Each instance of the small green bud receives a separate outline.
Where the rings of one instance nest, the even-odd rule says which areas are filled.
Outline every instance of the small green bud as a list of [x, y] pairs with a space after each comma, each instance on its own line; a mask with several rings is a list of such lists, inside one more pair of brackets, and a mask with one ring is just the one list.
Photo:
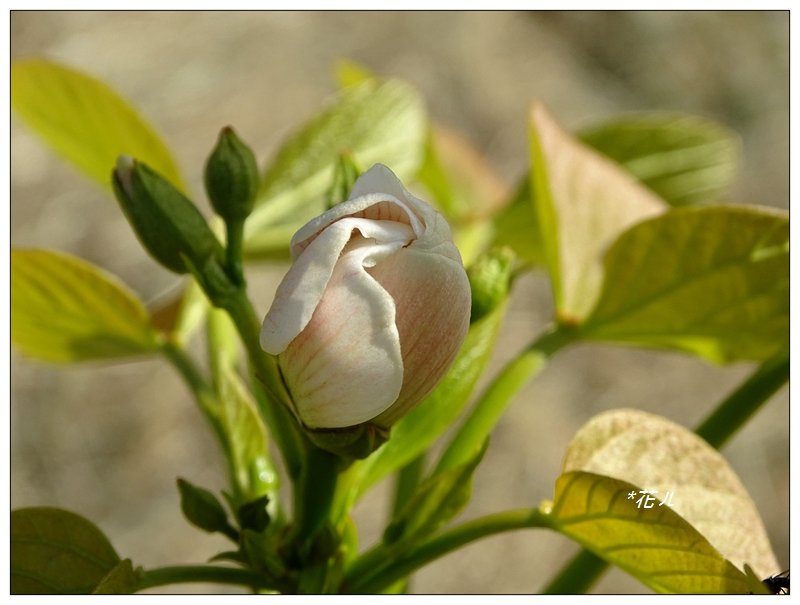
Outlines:
[[351, 427], [332, 429], [311, 429], [306, 426], [306, 433], [310, 440], [318, 447], [324, 450], [335, 454], [343, 458], [346, 465], [354, 460], [366, 458], [388, 440], [390, 430], [378, 426], [371, 423], [363, 423]]
[[209, 491], [193, 485], [187, 481], [179, 478], [177, 482], [181, 497], [181, 508], [185, 517], [194, 525], [208, 532], [224, 532], [229, 531], [229, 525], [226, 512], [215, 496]]
[[214, 209], [225, 221], [244, 221], [252, 210], [259, 186], [259, 174], [254, 154], [246, 144], [240, 140], [231, 127], [226, 127], [221, 132], [216, 146], [208, 159], [205, 169], [205, 187]]
[[270, 522], [270, 517], [267, 508], [268, 500], [267, 496], [262, 496], [254, 500], [246, 503], [238, 507], [237, 516], [242, 529], [250, 529], [259, 532], [264, 531]]
[[355, 182], [362, 172], [360, 168], [354, 159], [351, 152], [344, 151], [340, 153], [338, 160], [334, 169], [334, 174], [333, 181], [326, 194], [326, 205], [328, 209], [348, 199], [349, 194]]
[[512, 269], [514, 260], [514, 254], [510, 249], [505, 247], [491, 250], [480, 257], [471, 265], [467, 272], [472, 294], [471, 324], [488, 314], [502, 302], [508, 294]]
[[112, 176], [113, 189], [123, 211], [145, 249], [162, 265], [177, 273], [187, 273], [189, 269], [184, 259], [189, 259], [195, 266], [204, 266], [211, 257], [222, 258], [225, 252], [204, 218], [195, 205], [162, 176], [144, 164], [125, 156], [120, 156]]

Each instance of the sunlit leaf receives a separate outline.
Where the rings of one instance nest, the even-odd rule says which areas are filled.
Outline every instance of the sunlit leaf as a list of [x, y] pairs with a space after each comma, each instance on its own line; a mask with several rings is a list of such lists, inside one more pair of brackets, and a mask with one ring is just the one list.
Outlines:
[[166, 301], [154, 306], [150, 310], [152, 325], [162, 332], [168, 335], [177, 342], [185, 343], [202, 323], [210, 308], [210, 303], [197, 282], [190, 278], [181, 289], [179, 293]]
[[656, 490], [658, 498], [671, 502], [671, 508], [713, 545], [723, 556], [741, 570], [747, 562], [762, 578], [780, 571], [761, 518], [744, 486], [720, 453], [691, 431], [662, 417], [631, 409], [607, 411], [595, 417], [580, 429], [568, 446], [563, 466], [563, 472], [582, 471], [606, 476], [636, 485], [639, 489]]
[[601, 296], [582, 329], [585, 338], [689, 351], [717, 362], [766, 359], [788, 347], [789, 311], [789, 221], [786, 213], [763, 208], [736, 206], [714, 206], [678, 209], [633, 227], [614, 243], [605, 258], [605, 279]]
[[739, 167], [741, 150], [740, 140], [736, 134], [719, 123], [698, 116], [670, 113], [647, 113], [621, 116], [581, 133], [581, 140], [619, 163], [644, 184], [669, 203], [675, 206], [724, 201], [733, 183]]
[[526, 177], [518, 186], [508, 205], [494, 217], [494, 245], [510, 247], [519, 258], [535, 266], [544, 265], [545, 261], [540, 234], [541, 230], [538, 224], [538, 218], [534, 211], [531, 189], [530, 178]]
[[576, 471], [563, 473], [556, 482], [555, 497], [550, 512], [553, 528], [576, 541], [606, 561], [623, 569], [655, 591], [663, 593], [712, 594], [747, 594], [753, 590], [747, 577], [714, 549], [704, 537], [670, 507], [656, 504], [651, 508], [639, 508], [629, 494], [638, 492], [639, 487], [631, 483], [592, 473]]
[[307, 123], [284, 143], [266, 171], [256, 208], [246, 223], [246, 250], [248, 254], [258, 256], [276, 255], [286, 248], [292, 234], [303, 224], [325, 210], [325, 193], [333, 181], [334, 168], [342, 152], [349, 152], [357, 164], [367, 169], [377, 162], [387, 165], [404, 181], [413, 177], [422, 160], [426, 129], [426, 114], [421, 98], [415, 90], [403, 82], [394, 80], [381, 82], [371, 79], [342, 91], [336, 102]]
[[96, 182], [107, 188], [111, 188], [111, 172], [119, 155], [124, 154], [145, 162], [180, 189], [184, 188], [178, 169], [168, 149], [151, 126], [120, 96], [104, 83], [84, 73], [41, 59], [14, 61], [11, 67], [11, 104], [15, 114], [63, 156]]
[[119, 562], [119, 557], [105, 536], [93, 523], [78, 515], [61, 509], [41, 507], [15, 510], [11, 512], [10, 532], [11, 536], [11, 593], [16, 594], [89, 594]]
[[69, 362], [126, 357], [154, 351], [159, 346], [155, 329], [150, 326], [148, 312], [137, 296], [116, 278], [82, 260], [60, 253], [35, 249], [13, 249], [11, 255], [11, 328], [12, 342], [23, 354], [42, 360], [54, 362]]
[[602, 253], [626, 227], [663, 211], [666, 204], [618, 165], [578, 141], [563, 131], [542, 106], [537, 104], [532, 109], [530, 117], [531, 186], [538, 233], [531, 233], [530, 237], [540, 239], [543, 258], [550, 274], [558, 316], [563, 321], [575, 323], [589, 312], [597, 298], [602, 282]]
[[358, 85], [370, 80], [376, 78], [374, 73], [362, 65], [348, 59], [344, 59], [337, 62], [335, 66], [335, 77], [340, 87], [345, 88]]

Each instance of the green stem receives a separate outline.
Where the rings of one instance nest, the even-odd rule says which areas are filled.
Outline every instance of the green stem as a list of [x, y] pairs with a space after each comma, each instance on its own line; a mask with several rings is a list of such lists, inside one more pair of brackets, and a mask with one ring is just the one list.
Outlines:
[[[787, 351], [764, 362], [748, 379], [729, 394], [695, 430], [696, 434], [702, 437], [713, 447], [720, 449], [789, 379], [789, 355]], [[607, 563], [586, 550], [582, 550], [566, 564], [545, 589], [545, 594], [574, 594], [587, 591], [608, 567]]]
[[237, 568], [212, 566], [175, 566], [142, 571], [134, 592], [138, 592], [145, 589], [181, 583], [204, 583], [227, 584], [246, 586], [255, 589], [273, 589], [266, 578], [259, 574], [249, 570]]
[[261, 348], [259, 340], [261, 324], [243, 288], [227, 301], [226, 308], [234, 323], [247, 352], [252, 370], [257, 379], [258, 386], [264, 388], [261, 394], [255, 388], [259, 411], [270, 429], [270, 433], [281, 452], [290, 477], [294, 479], [298, 476], [302, 467], [304, 451], [309, 443], [290, 410], [290, 398], [284, 387], [275, 357], [267, 354]]
[[[218, 416], [216, 397], [214, 391], [201, 374], [193, 360], [189, 357], [184, 349], [173, 341], [167, 340], [161, 346], [161, 351], [170, 362], [178, 371], [194, 396], [198, 406], [214, 432], [226, 458], [231, 463], [231, 459], [228, 441]], [[231, 469], [231, 481], [234, 481], [233, 469]]]
[[608, 567], [607, 562], [585, 549], [579, 552], [547, 585], [543, 590], [541, 594], [583, 594], [601, 577]]
[[354, 593], [378, 593], [432, 561], [476, 540], [498, 533], [527, 528], [549, 527], [549, 517], [537, 509], [522, 509], [488, 515], [457, 526], [415, 546], [407, 552], [393, 559], [390, 549], [381, 544], [364, 554], [348, 569], [343, 582], [343, 591]]
[[391, 513], [392, 518], [399, 514], [419, 484], [423, 474], [425, 465], [425, 452], [424, 452], [408, 463], [396, 473], [392, 506]]
[[245, 284], [244, 274], [242, 265], [243, 249], [244, 220], [226, 220], [226, 266], [228, 275], [234, 283], [240, 286]]
[[434, 472], [437, 473], [465, 462], [485, 440], [499, 420], [514, 396], [527, 382], [541, 370], [552, 355], [572, 341], [573, 335], [568, 329], [556, 327], [546, 332], [517, 357], [509, 362], [484, 393], [443, 454]]
[[717, 407], [694, 431], [704, 439], [714, 448], [720, 449], [789, 379], [790, 371], [789, 355], [788, 351], [765, 362], [743, 383], [724, 400]]
[[295, 485], [294, 504], [294, 518], [293, 537], [303, 549], [324, 525], [329, 517], [334, 495], [341, 462], [338, 456], [315, 447], [309, 446], [303, 471]]

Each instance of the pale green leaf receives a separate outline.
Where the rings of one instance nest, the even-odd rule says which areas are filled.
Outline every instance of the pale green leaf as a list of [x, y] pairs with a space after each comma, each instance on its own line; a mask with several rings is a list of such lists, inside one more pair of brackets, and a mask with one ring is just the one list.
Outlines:
[[614, 243], [605, 258], [605, 281], [600, 299], [582, 329], [584, 338], [688, 351], [718, 362], [768, 359], [788, 346], [789, 312], [789, 222], [787, 213], [764, 208], [736, 206], [714, 206], [678, 209], [633, 227]]
[[42, 360], [54, 362], [71, 362], [125, 357], [144, 354], [156, 350], [158, 343], [156, 331], [150, 324], [147, 310], [135, 294], [113, 276], [82, 260], [62, 253], [35, 249], [12, 249], [11, 256], [11, 329], [12, 342], [23, 354]]
[[178, 169], [168, 149], [151, 126], [121, 97], [104, 83], [83, 73], [46, 60], [33, 59], [13, 62], [11, 68], [11, 104], [15, 114], [64, 157], [105, 188], [111, 189], [111, 173], [119, 155], [123, 154], [142, 161], [161, 174], [180, 189], [184, 188]]
[[[492, 312], [471, 325], [464, 344], [449, 371], [432, 392], [417, 406], [393, 426], [390, 440], [368, 458], [355, 464], [351, 470], [358, 478], [356, 486], [349, 495], [354, 501], [371, 486], [382, 478], [401, 468], [427, 450], [456, 420], [469, 401], [476, 382], [488, 364], [507, 304], [500, 304]], [[483, 438], [476, 445], [483, 443]]]
[[631, 493], [638, 494], [639, 486], [614, 478], [587, 472], [574, 471], [561, 474], [556, 483], [554, 502], [550, 510], [551, 526], [610, 563], [621, 568], [657, 592], [687, 594], [749, 594], [752, 588], [748, 578], [715, 550], [703, 536], [671, 508], [656, 504], [651, 508], [638, 508], [635, 499], [628, 499]]
[[539, 238], [541, 251], [551, 278], [557, 314], [562, 321], [575, 323], [587, 315], [597, 298], [602, 284], [602, 253], [626, 228], [665, 209], [665, 203], [615, 163], [581, 143], [563, 131], [542, 106], [537, 104], [532, 109], [530, 117], [531, 187], [538, 233], [531, 233], [530, 237]]
[[229, 444], [231, 458], [236, 475], [235, 479], [242, 495], [243, 501], [249, 501], [266, 494], [274, 500], [279, 484], [278, 475], [270, 460], [266, 432], [251, 395], [239, 377], [231, 367], [223, 367], [221, 373], [220, 394], [220, 419]]
[[285, 142], [266, 171], [256, 208], [246, 223], [246, 253], [257, 256], [276, 255], [287, 247], [292, 234], [307, 221], [325, 211], [325, 193], [333, 181], [335, 166], [342, 152], [349, 152], [356, 164], [367, 169], [376, 163], [384, 163], [402, 180], [409, 180], [416, 172], [423, 158], [426, 129], [426, 116], [423, 103], [418, 93], [404, 82], [393, 80], [381, 82], [371, 79], [342, 91], [335, 103], [307, 123]]
[[101, 581], [93, 591], [92, 594], [131, 594], [135, 592], [137, 583], [139, 579], [130, 559], [124, 559], [117, 564]]
[[38, 507], [11, 511], [10, 531], [11, 537], [11, 594], [89, 594], [119, 562], [119, 557], [103, 533], [92, 523], [79, 515], [56, 508]]
[[538, 218], [534, 211], [534, 205], [532, 199], [530, 179], [528, 175], [519, 185], [509, 204], [499, 213], [494, 218], [493, 224], [494, 230], [494, 246], [509, 246], [518, 257], [534, 266], [541, 266], [545, 263], [540, 234], [541, 230], [537, 222]]
[[723, 556], [741, 570], [746, 562], [762, 577], [779, 572], [778, 565], [762, 521], [749, 495], [734, 471], [720, 453], [691, 431], [662, 417], [631, 409], [610, 410], [595, 417], [580, 429], [568, 446], [562, 472], [581, 471], [607, 476], [636, 485], [639, 489], [658, 490], [656, 497], [664, 499], [669, 491], [672, 509], [714, 546]]
[[348, 59], [342, 59], [337, 62], [335, 66], [335, 76], [338, 84], [342, 89], [361, 84], [372, 79], [376, 79], [375, 74], [367, 68], [360, 64]]
[[674, 206], [724, 201], [734, 181], [740, 164], [741, 144], [737, 134], [718, 123], [698, 116], [670, 113], [648, 113], [620, 116], [580, 134], [581, 140], [616, 161], [655, 193]]

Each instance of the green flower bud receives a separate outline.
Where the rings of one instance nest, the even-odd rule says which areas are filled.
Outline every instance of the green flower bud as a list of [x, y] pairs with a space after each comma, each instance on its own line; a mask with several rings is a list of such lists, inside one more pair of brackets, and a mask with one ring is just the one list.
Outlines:
[[187, 260], [195, 266], [204, 267], [213, 257], [222, 258], [224, 254], [222, 247], [204, 218], [193, 203], [164, 178], [146, 165], [126, 156], [120, 156], [112, 176], [113, 189], [123, 211], [142, 244], [152, 257], [165, 267], [177, 273], [188, 273]]
[[231, 127], [226, 127], [221, 132], [216, 146], [206, 163], [205, 172], [205, 187], [214, 209], [225, 221], [244, 221], [252, 210], [259, 186], [259, 174], [254, 154], [246, 144], [240, 140]]
[[472, 295], [471, 323], [477, 321], [491, 312], [507, 297], [510, 285], [511, 271], [513, 266], [514, 254], [509, 248], [500, 248], [491, 250], [479, 257], [467, 271]]

